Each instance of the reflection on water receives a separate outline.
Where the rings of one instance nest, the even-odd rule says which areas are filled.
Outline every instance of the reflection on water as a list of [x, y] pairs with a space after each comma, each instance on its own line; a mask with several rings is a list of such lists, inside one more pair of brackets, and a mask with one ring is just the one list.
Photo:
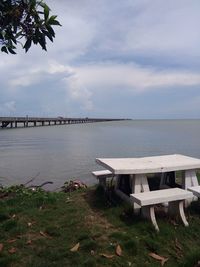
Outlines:
[[67, 180], [74, 178], [80, 179], [88, 184], [96, 182], [91, 175], [91, 171], [101, 168], [95, 162], [95, 157], [137, 157], [177, 153], [181, 153], [189, 156], [200, 157], [200, 144], [199, 140], [200, 132], [200, 120], [137, 120], [135, 121], [109, 122], [69, 125], [20, 129], [6, 129], [0, 130], [0, 179], [3, 184], [22, 183], [37, 175], [35, 182], [37, 184], [44, 181], [54, 181], [52, 190], [61, 186]]

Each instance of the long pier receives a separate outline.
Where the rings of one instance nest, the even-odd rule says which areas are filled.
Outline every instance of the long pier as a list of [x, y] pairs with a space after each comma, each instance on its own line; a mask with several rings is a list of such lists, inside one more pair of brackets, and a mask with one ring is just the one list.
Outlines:
[[109, 119], [103, 118], [87, 118], [89, 117], [81, 118], [69, 118], [59, 117], [53, 118], [35, 117], [31, 117], [25, 116], [27, 117], [0, 117], [0, 128], [5, 128], [32, 127], [45, 126], [58, 125], [75, 124], [86, 123], [103, 122], [114, 121], [118, 121], [127, 120], [125, 119], [115, 119], [107, 118]]

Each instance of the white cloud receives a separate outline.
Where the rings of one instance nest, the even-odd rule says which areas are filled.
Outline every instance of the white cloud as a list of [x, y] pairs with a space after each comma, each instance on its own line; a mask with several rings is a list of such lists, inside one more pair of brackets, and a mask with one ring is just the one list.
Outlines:
[[109, 64], [92, 65], [88, 65], [77, 68], [73, 68], [75, 69], [78, 81], [78, 84], [90, 89], [94, 88], [98, 88], [102, 90], [113, 87], [129, 88], [136, 92], [144, 92], [148, 90], [154, 90], [168, 87], [172, 87], [191, 86], [200, 85], [200, 75], [198, 72], [180, 71], [175, 71], [171, 70], [161, 71], [149, 67], [141, 67], [137, 65], [131, 64], [123, 64], [107, 63]]
[[28, 64], [18, 70], [16, 70], [15, 74], [13, 74], [11, 79], [8, 82], [9, 86], [13, 89], [19, 88], [22, 87], [26, 87], [43, 82], [45, 80], [49, 80], [57, 76], [58, 80], [60, 78], [59, 76], [60, 74], [62, 79], [62, 75], [69, 76], [73, 74], [73, 69], [69, 66], [65, 66], [54, 60], [55, 61], [49, 60], [51, 61], [47, 61], [44, 65], [36, 64]]
[[[53, 43], [48, 43], [48, 52], [42, 51], [40, 47], [34, 45], [26, 55], [19, 47], [17, 56], [1, 54], [0, 67], [1, 78], [0, 93], [0, 98], [5, 102], [21, 99], [34, 103], [33, 107], [37, 108], [38, 112], [41, 107], [52, 107], [52, 99], [59, 99], [60, 105], [55, 103], [53, 110], [56, 114], [56, 108], [61, 114], [61, 108], [67, 105], [67, 112], [72, 113], [80, 106], [83, 112], [87, 110], [95, 111], [97, 95], [106, 97], [109, 89], [110, 109], [116, 104], [112, 103], [112, 99], [119, 90], [132, 97], [134, 93], [145, 97], [146, 92], [150, 91], [157, 97], [162, 89], [168, 90], [172, 88], [181, 95], [184, 91], [200, 85], [200, 76], [199, 71], [200, 63], [200, 37], [197, 26], [200, 22], [199, 15], [200, 2], [196, 0], [189, 1], [185, 0], [157, 0], [153, 1], [147, 0], [128, 0], [110, 1], [78, 0], [60, 1], [47, 0], [53, 14], [57, 14], [62, 27], [55, 27], [56, 37]], [[103, 111], [103, 102], [98, 104], [102, 106], [98, 109]], [[45, 89], [52, 86], [51, 92]], [[23, 112], [23, 106], [19, 112]]]
[[93, 108], [93, 104], [91, 99], [92, 93], [86, 88], [77, 74], [74, 75], [69, 77], [70, 78], [65, 78], [63, 79], [65, 82], [67, 86], [66, 89], [69, 95], [73, 100], [77, 101], [82, 105], [83, 109], [88, 110], [92, 110]]

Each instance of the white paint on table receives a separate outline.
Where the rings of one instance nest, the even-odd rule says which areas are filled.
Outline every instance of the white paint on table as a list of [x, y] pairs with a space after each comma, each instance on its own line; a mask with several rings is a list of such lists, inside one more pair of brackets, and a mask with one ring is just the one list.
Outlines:
[[133, 174], [156, 173], [160, 173], [173, 171], [197, 169], [200, 168], [200, 159], [195, 158], [178, 154], [174, 154], [172, 155], [154, 156], [150, 157], [134, 158], [97, 158], [96, 161], [99, 164], [105, 167], [109, 170], [115, 174]]
[[[119, 187], [119, 183], [120, 175], [129, 175], [130, 179], [132, 193], [137, 193], [149, 191], [147, 176], [146, 174], [153, 173], [161, 173], [163, 174], [167, 172], [178, 171], [183, 171], [182, 184], [182, 188], [185, 189], [192, 186], [198, 186], [198, 182], [196, 174], [196, 169], [200, 169], [200, 159], [195, 158], [179, 154], [171, 154], [173, 155], [154, 156], [150, 157], [134, 158], [97, 158], [96, 162], [112, 172], [116, 177], [116, 193], [120, 195], [123, 199], [128, 199], [128, 196], [121, 191]], [[138, 204], [134, 202], [134, 209], [137, 210], [138, 208]], [[189, 198], [186, 202], [188, 206], [193, 199], [193, 197], [190, 201]]]

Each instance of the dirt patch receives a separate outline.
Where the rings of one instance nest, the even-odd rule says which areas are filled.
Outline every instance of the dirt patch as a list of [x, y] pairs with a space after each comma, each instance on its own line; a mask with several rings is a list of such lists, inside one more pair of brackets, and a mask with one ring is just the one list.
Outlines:
[[[94, 232], [97, 231], [102, 233], [102, 235], [98, 237], [98, 241], [100, 239], [102, 239], [102, 241], [106, 241], [107, 239], [107, 235], [108, 235], [112, 232], [116, 231], [116, 227], [113, 226], [107, 219], [104, 215], [102, 209], [103, 208], [97, 208], [96, 206], [96, 202], [100, 201], [99, 200], [97, 195], [96, 194], [95, 190], [89, 190], [91, 191], [85, 193], [83, 196], [84, 199], [87, 203], [89, 207], [88, 211], [89, 211], [87, 215], [85, 216], [84, 221], [84, 225], [89, 229], [92, 231], [94, 228]], [[103, 197], [102, 200], [103, 201], [104, 201]]]

